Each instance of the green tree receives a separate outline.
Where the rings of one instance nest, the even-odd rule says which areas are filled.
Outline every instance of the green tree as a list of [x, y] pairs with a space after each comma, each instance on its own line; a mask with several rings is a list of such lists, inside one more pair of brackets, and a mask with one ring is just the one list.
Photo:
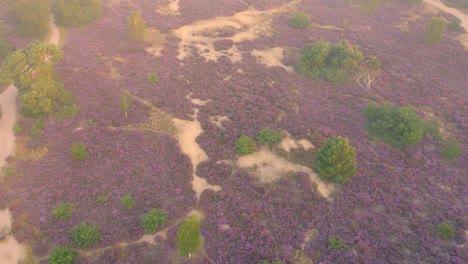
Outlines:
[[75, 27], [88, 24], [94, 21], [101, 16], [102, 8], [102, 0], [53, 0], [53, 11], [56, 22], [60, 25], [66, 26]]
[[429, 23], [427, 24], [425, 34], [425, 38], [427, 43], [431, 45], [434, 45], [442, 39], [447, 25], [447, 21], [442, 17], [432, 17]]
[[78, 255], [79, 254], [75, 251], [67, 247], [59, 246], [52, 251], [52, 252], [49, 259], [49, 264], [72, 264], [76, 263], [76, 259]]
[[142, 221], [141, 225], [143, 226], [145, 233], [153, 234], [159, 226], [165, 223], [167, 218], [165, 214], [162, 210], [158, 209], [152, 209], [151, 211], [146, 214], [145, 215]]
[[193, 253], [200, 247], [201, 243], [201, 236], [200, 229], [201, 223], [200, 219], [196, 216], [191, 216], [193, 217], [188, 218], [183, 222], [179, 228], [177, 235], [177, 242], [179, 249], [179, 254], [182, 256], [186, 256], [191, 257], [192, 253]]
[[129, 30], [129, 35], [131, 40], [139, 41], [143, 41], [145, 37], [146, 33], [146, 24], [141, 15], [141, 12], [132, 12], [129, 16], [127, 20], [127, 22]]
[[237, 154], [241, 156], [248, 155], [257, 151], [257, 147], [255, 141], [251, 138], [245, 135], [241, 135], [239, 139], [236, 141], [235, 146], [235, 150]]
[[453, 227], [450, 224], [446, 223], [442, 223], [437, 226], [437, 230], [438, 234], [442, 239], [447, 240], [455, 237], [455, 231]]
[[283, 135], [281, 131], [279, 130], [274, 131], [266, 127], [266, 128], [261, 129], [257, 134], [257, 138], [260, 143], [266, 145], [275, 145], [279, 144], [282, 140], [283, 139]]
[[49, 30], [50, 15], [49, 8], [50, 10], [50, 5], [48, 0], [12, 0], [7, 2], [9, 15], [14, 22], [16, 27], [21, 35], [28, 38], [39, 38], [43, 37], [47, 34]]
[[95, 226], [85, 223], [81, 223], [77, 225], [72, 229], [72, 241], [75, 246], [82, 248], [86, 248], [91, 247], [97, 243], [101, 238], [101, 233], [99, 229]]
[[128, 112], [130, 107], [132, 103], [132, 97], [127, 93], [122, 93], [120, 97], [120, 109], [124, 112], [126, 117], [128, 117]]
[[454, 162], [455, 161], [460, 157], [461, 153], [458, 140], [457, 140], [453, 138], [443, 141], [442, 149], [441, 153], [444, 159]]
[[315, 168], [321, 179], [332, 182], [339, 183], [347, 183], [357, 172], [355, 156], [355, 148], [351, 145], [349, 143], [348, 139], [339, 136], [326, 140], [316, 155]]
[[3, 60], [6, 58], [7, 54], [8, 54], [13, 51], [13, 48], [5, 39], [3, 31], [3, 22], [4, 21], [0, 20], [0, 65], [1, 65]]
[[378, 105], [373, 102], [366, 107], [365, 112], [366, 122], [365, 126], [368, 131], [372, 133], [375, 138], [396, 147], [400, 148], [420, 142], [424, 134], [424, 123], [416, 113], [410, 107], [393, 107], [387, 104]]
[[79, 143], [77, 144], [73, 144], [70, 149], [70, 155], [71, 155], [73, 159], [78, 161], [86, 159], [88, 155], [86, 146], [83, 144]]
[[309, 19], [307, 15], [303, 13], [294, 13], [289, 20], [289, 24], [292, 28], [299, 29], [304, 29], [308, 27], [309, 27], [310, 23]]

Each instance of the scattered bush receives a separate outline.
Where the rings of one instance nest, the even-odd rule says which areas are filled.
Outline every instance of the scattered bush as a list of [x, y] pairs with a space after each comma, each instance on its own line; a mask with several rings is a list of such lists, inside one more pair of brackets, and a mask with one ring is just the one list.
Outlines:
[[149, 73], [147, 77], [148, 81], [151, 83], [155, 84], [159, 82], [159, 77], [157, 73]]
[[392, 107], [387, 104], [378, 105], [374, 103], [370, 103], [365, 110], [366, 122], [366, 129], [373, 134], [375, 138], [391, 145], [399, 148], [418, 143], [421, 141], [424, 134], [424, 124], [416, 113], [410, 107]]
[[426, 42], [431, 45], [434, 45], [442, 39], [447, 25], [447, 21], [442, 17], [432, 17], [431, 20], [426, 27], [425, 36]]
[[283, 139], [283, 135], [281, 131], [279, 130], [277, 130], [275, 131], [268, 128], [262, 128], [257, 134], [257, 138], [260, 143], [266, 145], [275, 145], [279, 144], [282, 140]]
[[338, 183], [345, 183], [357, 173], [355, 154], [355, 148], [349, 144], [348, 138], [338, 137], [334, 137], [325, 141], [317, 154], [315, 165], [316, 165], [316, 170], [322, 180]]
[[146, 214], [145, 215], [142, 222], [142, 225], [144, 229], [145, 233], [153, 234], [159, 226], [165, 223], [166, 221], [166, 216], [164, 212], [158, 209], [152, 209], [151, 211]]
[[79, 254], [75, 251], [67, 247], [59, 246], [58, 245], [52, 252], [49, 259], [49, 264], [72, 264], [76, 263], [76, 259], [78, 255]]
[[251, 138], [245, 135], [241, 135], [240, 137], [235, 144], [235, 150], [237, 154], [241, 156], [248, 155], [257, 151], [257, 147], [255, 141]]
[[336, 237], [330, 237], [328, 238], [327, 247], [330, 249], [338, 249], [340, 250], [345, 249], [345, 245], [344, 245], [343, 241]]
[[309, 19], [307, 15], [303, 13], [294, 13], [289, 20], [289, 24], [292, 28], [299, 29], [304, 29], [308, 27], [309, 27], [310, 23]]
[[121, 198], [121, 201], [126, 208], [129, 209], [133, 208], [134, 206], [134, 204], [133, 197], [129, 194], [126, 195]]
[[58, 206], [53, 209], [53, 216], [58, 219], [64, 219], [68, 218], [72, 215], [73, 211], [73, 207], [71, 203], [60, 203]]
[[101, 195], [97, 197], [96, 202], [99, 203], [104, 203], [108, 201], [108, 197], [103, 195]]
[[60, 25], [74, 27], [88, 24], [100, 17], [102, 10], [102, 0], [54, 0], [53, 3], [53, 8], [52, 8], [56, 22]]
[[452, 138], [447, 140], [446, 140], [443, 142], [441, 154], [442, 154], [443, 158], [449, 161], [455, 161], [460, 157], [461, 153], [460, 146], [459, 148], [459, 143], [457, 139]]
[[101, 234], [100, 230], [96, 227], [92, 225], [90, 225], [86, 223], [82, 223], [80, 224], [75, 226], [72, 231], [72, 241], [75, 246], [82, 248], [86, 248], [94, 246], [101, 238]]
[[312, 44], [306, 45], [302, 50], [300, 58], [296, 65], [296, 70], [302, 75], [311, 78], [320, 78], [325, 79], [334, 83], [343, 83], [348, 81], [359, 73], [365, 72], [376, 71], [380, 69], [380, 61], [375, 57], [365, 57], [357, 46], [351, 45], [348, 40], [343, 40], [335, 44], [323, 41], [318, 41]]
[[438, 234], [442, 239], [447, 240], [455, 237], [455, 232], [453, 228], [450, 224], [446, 223], [442, 223], [437, 226], [437, 230]]
[[131, 40], [139, 41], [143, 41], [145, 37], [146, 33], [146, 25], [141, 15], [141, 12], [132, 12], [129, 16], [127, 20], [127, 22], [129, 30], [129, 36]]
[[77, 144], [73, 144], [70, 149], [70, 153], [73, 159], [79, 161], [86, 159], [88, 154], [86, 146], [83, 144], [79, 143]]
[[196, 216], [192, 216], [184, 221], [179, 228], [177, 235], [177, 242], [179, 249], [179, 254], [182, 256], [189, 256], [199, 248], [201, 244], [201, 236], [200, 229], [201, 223], [200, 219]]

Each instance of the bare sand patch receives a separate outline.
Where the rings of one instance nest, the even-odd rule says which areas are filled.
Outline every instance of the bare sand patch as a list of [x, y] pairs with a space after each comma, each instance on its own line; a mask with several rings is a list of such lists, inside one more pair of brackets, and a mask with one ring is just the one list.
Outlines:
[[5, 165], [6, 159], [13, 151], [15, 139], [15, 136], [12, 129], [16, 121], [17, 111], [16, 103], [17, 91], [15, 86], [10, 85], [4, 92], [0, 94], [0, 109], [2, 113], [0, 116], [0, 169]]
[[284, 58], [284, 49], [281, 47], [274, 47], [274, 48], [263, 50], [258, 50], [254, 49], [251, 53], [253, 56], [257, 57], [257, 58], [260, 62], [268, 67], [275, 67], [275, 66], [284, 68], [287, 72], [293, 72], [293, 68], [290, 66], [286, 66], [281, 62]]
[[169, 0], [169, 3], [163, 6], [160, 7], [155, 11], [161, 15], [172, 16], [180, 15], [179, 8], [179, 4], [180, 0]]
[[5, 264], [16, 264], [25, 258], [25, 246], [21, 244], [10, 234], [11, 230], [12, 220], [11, 214], [8, 208], [4, 210], [0, 210], [0, 263]]
[[[222, 56], [228, 56], [234, 62], [240, 61], [242, 55], [235, 44], [244, 41], [254, 40], [261, 36], [267, 36], [272, 34], [272, 29], [271, 25], [274, 16], [289, 11], [302, 1], [296, 0], [272, 9], [264, 11], [257, 10], [253, 7], [249, 7], [247, 10], [239, 12], [231, 16], [224, 16], [198, 21], [190, 25], [183, 26], [173, 31], [174, 35], [180, 38], [178, 59], [182, 60], [190, 55], [190, 47], [195, 47], [205, 59], [215, 61]], [[229, 41], [233, 43], [221, 49], [216, 49], [214, 43], [218, 41]]]
[[156, 57], [161, 57], [162, 53], [163, 45], [166, 39], [167, 35], [155, 28], [147, 28], [146, 30], [145, 41], [151, 44], [151, 46], [144, 49], [148, 52]]
[[245, 169], [251, 169], [258, 180], [263, 183], [273, 183], [288, 175], [289, 172], [295, 173], [300, 172], [307, 173], [310, 179], [317, 187], [319, 194], [326, 198], [330, 199], [330, 195], [334, 188], [333, 185], [322, 182], [314, 171], [310, 168], [290, 162], [272, 152], [268, 148], [262, 147], [259, 151], [252, 154], [240, 157], [237, 162], [238, 166]]
[[290, 137], [286, 137], [280, 142], [279, 147], [289, 153], [292, 150], [290, 149], [295, 149], [302, 148], [307, 151], [314, 148], [314, 145], [309, 141], [305, 139], [296, 140]]

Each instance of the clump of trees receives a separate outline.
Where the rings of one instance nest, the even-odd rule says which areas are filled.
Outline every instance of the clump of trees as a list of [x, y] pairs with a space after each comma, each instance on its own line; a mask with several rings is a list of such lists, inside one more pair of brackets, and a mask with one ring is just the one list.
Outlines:
[[375, 103], [371, 103], [366, 108], [364, 112], [366, 118], [366, 122], [365, 126], [368, 131], [371, 132], [375, 139], [382, 141], [396, 147], [402, 148], [406, 146], [415, 144], [421, 141], [425, 132], [424, 129], [424, 123], [416, 113], [410, 107], [393, 107], [388, 104], [383, 104], [379, 105]]
[[23, 36], [29, 38], [41, 38], [47, 35], [49, 31], [50, 13], [50, 2], [47, 0], [7, 0], [6, 5], [8, 9], [8, 13], [15, 25], [19, 33]]
[[47, 116], [54, 116], [59, 119], [63, 119], [72, 117], [76, 115], [78, 110], [70, 93], [64, 89], [63, 84], [58, 80], [53, 66], [62, 56], [62, 51], [52, 44], [35, 41], [23, 49], [19, 49], [7, 56], [0, 70], [0, 82], [7, 83], [13, 81], [18, 90], [20, 102], [23, 114], [30, 117]]
[[67, 247], [59, 246], [58, 245], [52, 252], [49, 259], [49, 264], [72, 264], [76, 263], [76, 261], [78, 254], [77, 252]]
[[194, 216], [187, 218], [181, 225], [178, 230], [177, 237], [177, 242], [179, 250], [179, 254], [182, 256], [186, 256], [191, 257], [192, 254], [197, 251], [201, 244], [201, 234], [200, 230], [201, 222], [198, 216], [194, 215]]
[[94, 21], [101, 16], [102, 8], [102, 0], [53, 0], [53, 4], [52, 9], [57, 24], [64, 26], [75, 27], [85, 25], [90, 23]]
[[141, 15], [141, 12], [132, 12], [129, 16], [127, 20], [127, 22], [129, 30], [129, 36], [131, 40], [139, 41], [143, 41], [145, 39], [146, 33], [146, 24]]
[[315, 164], [315, 169], [322, 180], [342, 184], [347, 182], [357, 173], [357, 169], [355, 155], [355, 148], [349, 143], [348, 139], [339, 136], [333, 138], [327, 139], [323, 144], [317, 154]]
[[365, 85], [369, 87], [373, 80], [372, 75], [380, 69], [380, 62], [375, 56], [364, 56], [358, 46], [353, 45], [347, 40], [343, 40], [335, 44], [324, 41], [318, 41], [314, 43], [306, 45], [302, 50], [301, 55], [296, 65], [296, 69], [299, 74], [311, 78], [321, 78], [336, 83], [343, 83], [353, 79], [362, 82], [362, 75], [368, 75], [371, 80]]
[[289, 26], [296, 29], [304, 29], [308, 27], [309, 27], [310, 23], [309, 18], [306, 14], [302, 13], [296, 13], [292, 15], [289, 20]]
[[442, 39], [447, 25], [447, 21], [442, 17], [432, 17], [429, 23], [427, 24], [425, 34], [425, 38], [426, 42], [430, 45], [434, 45]]

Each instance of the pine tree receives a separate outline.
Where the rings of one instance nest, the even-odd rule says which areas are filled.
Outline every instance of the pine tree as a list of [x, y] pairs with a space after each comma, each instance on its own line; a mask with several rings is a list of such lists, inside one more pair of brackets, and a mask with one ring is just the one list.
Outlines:
[[137, 41], [143, 41], [145, 37], [146, 33], [146, 25], [141, 15], [141, 12], [132, 12], [128, 18], [127, 23], [128, 23], [129, 33], [130, 39]]
[[426, 28], [425, 35], [426, 42], [431, 45], [434, 45], [441, 40], [445, 31], [447, 25], [447, 21], [442, 17], [432, 17], [430, 22], [429, 23]]

